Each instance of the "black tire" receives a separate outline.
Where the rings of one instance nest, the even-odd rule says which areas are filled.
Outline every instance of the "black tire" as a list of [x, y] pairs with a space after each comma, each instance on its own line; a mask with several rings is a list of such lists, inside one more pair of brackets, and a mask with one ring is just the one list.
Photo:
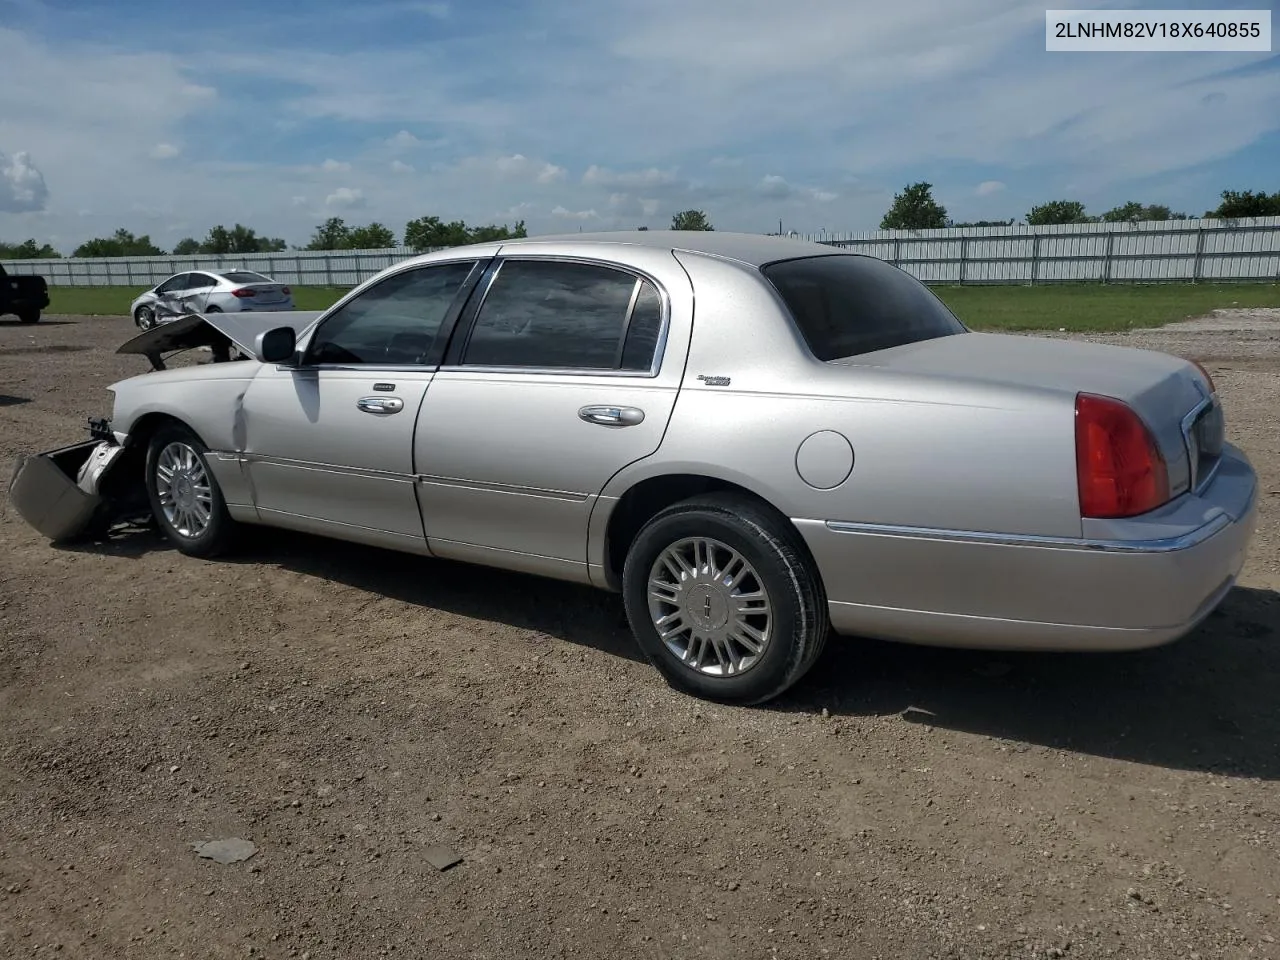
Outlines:
[[154, 308], [145, 304], [139, 306], [134, 312], [133, 318], [137, 327], [142, 330], [148, 330], [155, 326], [156, 322]]
[[[628, 552], [622, 575], [623, 597], [629, 624], [643, 653], [673, 688], [716, 702], [752, 705], [774, 699], [800, 680], [821, 655], [830, 631], [826, 598], [820, 577], [797, 531], [773, 510], [749, 497], [736, 494], [714, 494], [685, 500], [658, 513], [639, 531]], [[754, 569], [754, 576], [768, 597], [771, 614], [769, 638], [756, 660], [740, 672], [715, 676], [692, 668], [662, 640], [650, 611], [649, 586], [655, 563], [665, 550], [689, 538], [709, 538], [737, 552]]]
[[[209, 558], [225, 553], [233, 547], [239, 533], [238, 525], [230, 516], [216, 479], [208, 463], [208, 449], [194, 432], [182, 424], [163, 425], [151, 438], [146, 456], [145, 477], [147, 492], [153, 516], [159, 528], [180, 552], [193, 557]], [[194, 534], [179, 528], [167, 515], [159, 490], [158, 470], [164, 451], [174, 444], [181, 445], [191, 452], [207, 480], [209, 490], [208, 519], [204, 527]]]
[[21, 311], [17, 315], [20, 323], [25, 324], [33, 324], [39, 321], [41, 317], [41, 311], [37, 309]]
[[213, 313], [219, 313], [223, 312], [221, 308], [215, 305], [212, 305], [205, 308], [203, 312], [204, 314]]

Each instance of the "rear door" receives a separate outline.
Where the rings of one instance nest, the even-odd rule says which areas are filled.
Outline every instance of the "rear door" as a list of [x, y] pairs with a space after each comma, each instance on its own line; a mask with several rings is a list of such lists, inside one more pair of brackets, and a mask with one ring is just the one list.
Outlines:
[[199, 313], [204, 310], [210, 295], [219, 285], [218, 279], [209, 274], [201, 272], [193, 272], [188, 275], [188, 281], [184, 289], [178, 297], [180, 314]]
[[598, 493], [619, 469], [654, 452], [661, 441], [678, 392], [687, 341], [667, 346], [673, 299], [683, 311], [691, 307], [690, 281], [667, 252], [662, 276], [605, 263], [521, 255], [505, 257], [494, 264], [472, 300], [428, 395], [415, 432], [415, 459], [420, 482], [418, 493], [430, 549], [435, 554], [586, 580], [587, 524]]

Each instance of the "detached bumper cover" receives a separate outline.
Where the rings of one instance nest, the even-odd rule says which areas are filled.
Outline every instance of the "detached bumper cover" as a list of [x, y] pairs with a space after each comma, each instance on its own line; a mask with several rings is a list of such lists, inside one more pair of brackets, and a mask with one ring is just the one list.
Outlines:
[[9, 499], [17, 513], [38, 532], [55, 542], [72, 539], [86, 531], [106, 506], [100, 492], [105, 477], [125, 450], [112, 441], [92, 439], [42, 453], [19, 457], [9, 485]]

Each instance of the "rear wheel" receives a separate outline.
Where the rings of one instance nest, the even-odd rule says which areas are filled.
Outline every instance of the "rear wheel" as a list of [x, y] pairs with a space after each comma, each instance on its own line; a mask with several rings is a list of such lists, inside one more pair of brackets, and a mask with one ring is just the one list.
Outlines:
[[148, 450], [145, 472], [147, 490], [153, 514], [160, 528], [181, 553], [199, 557], [211, 557], [223, 553], [233, 545], [238, 527], [230, 516], [215, 478], [208, 465], [208, 449], [190, 429], [178, 424], [171, 424], [160, 428], [152, 438]]
[[37, 309], [20, 311], [17, 315], [20, 323], [27, 324], [33, 324], [39, 321], [41, 317], [41, 311]]
[[778, 696], [802, 678], [820, 655], [830, 630], [825, 595], [819, 578], [799, 536], [788, 523], [751, 497], [719, 494], [691, 499], [665, 509], [648, 522], [631, 545], [623, 570], [623, 593], [629, 623], [643, 652], [672, 686], [708, 700], [755, 705]]
[[144, 304], [136, 308], [134, 312], [134, 320], [137, 327], [143, 330], [150, 330], [155, 324], [155, 314], [153, 308]]

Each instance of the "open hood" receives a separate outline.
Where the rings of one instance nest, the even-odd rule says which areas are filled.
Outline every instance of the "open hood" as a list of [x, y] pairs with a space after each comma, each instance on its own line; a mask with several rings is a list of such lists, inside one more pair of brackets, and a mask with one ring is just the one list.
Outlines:
[[161, 354], [170, 354], [203, 346], [213, 348], [216, 357], [221, 353], [226, 360], [231, 346], [248, 357], [253, 355], [255, 338], [262, 332], [281, 327], [290, 327], [299, 336], [323, 311], [255, 311], [236, 314], [218, 313], [190, 314], [152, 328], [128, 340], [117, 349], [117, 354], [138, 354], [148, 357], [155, 369], [165, 369]]

